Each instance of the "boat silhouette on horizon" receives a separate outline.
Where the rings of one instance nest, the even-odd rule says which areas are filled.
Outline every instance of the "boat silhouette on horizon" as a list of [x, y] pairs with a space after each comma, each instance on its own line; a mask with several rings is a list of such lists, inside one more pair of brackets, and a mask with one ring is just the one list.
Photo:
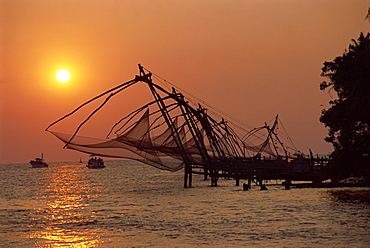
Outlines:
[[92, 156], [89, 160], [87, 166], [88, 168], [93, 169], [98, 169], [105, 168], [105, 167], [103, 159], [95, 156]]
[[36, 158], [33, 160], [32, 160], [29, 162], [33, 168], [41, 168], [48, 167], [48, 164], [44, 161], [43, 157], [43, 153], [42, 153], [40, 158]]

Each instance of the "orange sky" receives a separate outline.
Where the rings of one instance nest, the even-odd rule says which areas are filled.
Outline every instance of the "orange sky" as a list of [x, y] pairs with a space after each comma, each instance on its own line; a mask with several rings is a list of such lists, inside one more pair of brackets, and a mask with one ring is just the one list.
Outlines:
[[[329, 61], [342, 54], [353, 38], [357, 38], [360, 32], [369, 32], [370, 23], [364, 20], [370, 0], [287, 0], [283, 1], [269, 0], [189, 0], [148, 0], [104, 1], [40, 0], [36, 1], [22, 0], [0, 0], [1, 41], [0, 122], [0, 163], [24, 163], [44, 152], [47, 161], [77, 161], [80, 157], [87, 158], [85, 154], [62, 149], [63, 144], [44, 130], [49, 124], [66, 114], [80, 104], [102, 92], [134, 77], [138, 72], [137, 67], [138, 63], [212, 105], [252, 126], [260, 126], [278, 113], [291, 137], [318, 153], [329, 153], [333, 147], [323, 141], [327, 131], [318, 120], [322, 109], [327, 108], [330, 95], [319, 90], [321, 68], [324, 61]], [[54, 73], [61, 68], [69, 69], [73, 78], [66, 84], [57, 83]]]

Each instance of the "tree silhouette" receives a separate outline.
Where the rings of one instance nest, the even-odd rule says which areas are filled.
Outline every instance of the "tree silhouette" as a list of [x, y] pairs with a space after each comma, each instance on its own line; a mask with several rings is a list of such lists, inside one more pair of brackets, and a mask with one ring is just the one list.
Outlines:
[[352, 40], [352, 42], [342, 56], [338, 56], [332, 62], [325, 62], [320, 75], [330, 80], [320, 83], [320, 89], [324, 90], [328, 88], [336, 91], [337, 95], [337, 99], [330, 101], [330, 108], [322, 111], [320, 120], [329, 130], [328, 135], [325, 140], [333, 144], [334, 151], [331, 155], [332, 160], [329, 166], [332, 174], [342, 178], [350, 176], [363, 176], [370, 180], [370, 75], [370, 33], [365, 36], [362, 32], [357, 40]]

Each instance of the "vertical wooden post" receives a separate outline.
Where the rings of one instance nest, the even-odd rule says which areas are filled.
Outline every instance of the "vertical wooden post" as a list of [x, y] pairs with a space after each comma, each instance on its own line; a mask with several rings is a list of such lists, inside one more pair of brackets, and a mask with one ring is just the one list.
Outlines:
[[208, 169], [204, 167], [203, 171], [204, 169], [204, 180], [207, 180], [208, 178]]
[[192, 187], [192, 166], [190, 165], [188, 165], [188, 175], [189, 173], [188, 180], [188, 186], [191, 187]]
[[259, 180], [260, 189], [263, 190], [267, 190], [267, 188], [264, 184], [263, 186], [263, 179], [261, 175], [259, 175], [258, 182]]
[[235, 177], [236, 183], [236, 185], [234, 186], [239, 186], [240, 184], [240, 180], [239, 176], [237, 176]]
[[187, 165], [185, 165], [184, 172], [184, 188], [187, 188], [188, 175], [187, 170]]
[[247, 184], [245, 183], [243, 183], [243, 191], [245, 191], [249, 190], [249, 188]]
[[192, 169], [190, 165], [189, 164], [185, 164], [184, 171], [184, 188], [191, 187], [192, 185]]
[[252, 176], [251, 174], [248, 178], [248, 188], [250, 189], [251, 188]]
[[288, 177], [285, 181], [285, 189], [288, 190], [291, 188], [291, 179], [289, 178]]
[[211, 183], [211, 187], [216, 187], [217, 185], [218, 175], [218, 171], [214, 170], [212, 170], [210, 171]]
[[211, 177], [211, 187], [216, 187], [217, 186], [217, 182], [218, 178], [216, 177]]

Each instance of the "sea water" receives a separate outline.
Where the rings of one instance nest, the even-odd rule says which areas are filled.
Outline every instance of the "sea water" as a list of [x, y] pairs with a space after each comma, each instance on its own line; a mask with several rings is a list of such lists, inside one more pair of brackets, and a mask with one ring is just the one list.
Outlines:
[[332, 193], [341, 190], [368, 190], [357, 188], [344, 189], [294, 188], [286, 191], [282, 185], [268, 185], [268, 190], [261, 191], [257, 185], [248, 191], [243, 191], [241, 186], [236, 187], [234, 180], [220, 179], [218, 187], [210, 187], [210, 181], [204, 181], [202, 176], [193, 176], [193, 188], [183, 188], [183, 172], [171, 172], [163, 171], [132, 161], [106, 161], [106, 169], [88, 169], [84, 163], [50, 163], [48, 168], [33, 168], [28, 164], [0, 164], [0, 247], [370, 247], [370, 203], [360, 201], [338, 201]]

